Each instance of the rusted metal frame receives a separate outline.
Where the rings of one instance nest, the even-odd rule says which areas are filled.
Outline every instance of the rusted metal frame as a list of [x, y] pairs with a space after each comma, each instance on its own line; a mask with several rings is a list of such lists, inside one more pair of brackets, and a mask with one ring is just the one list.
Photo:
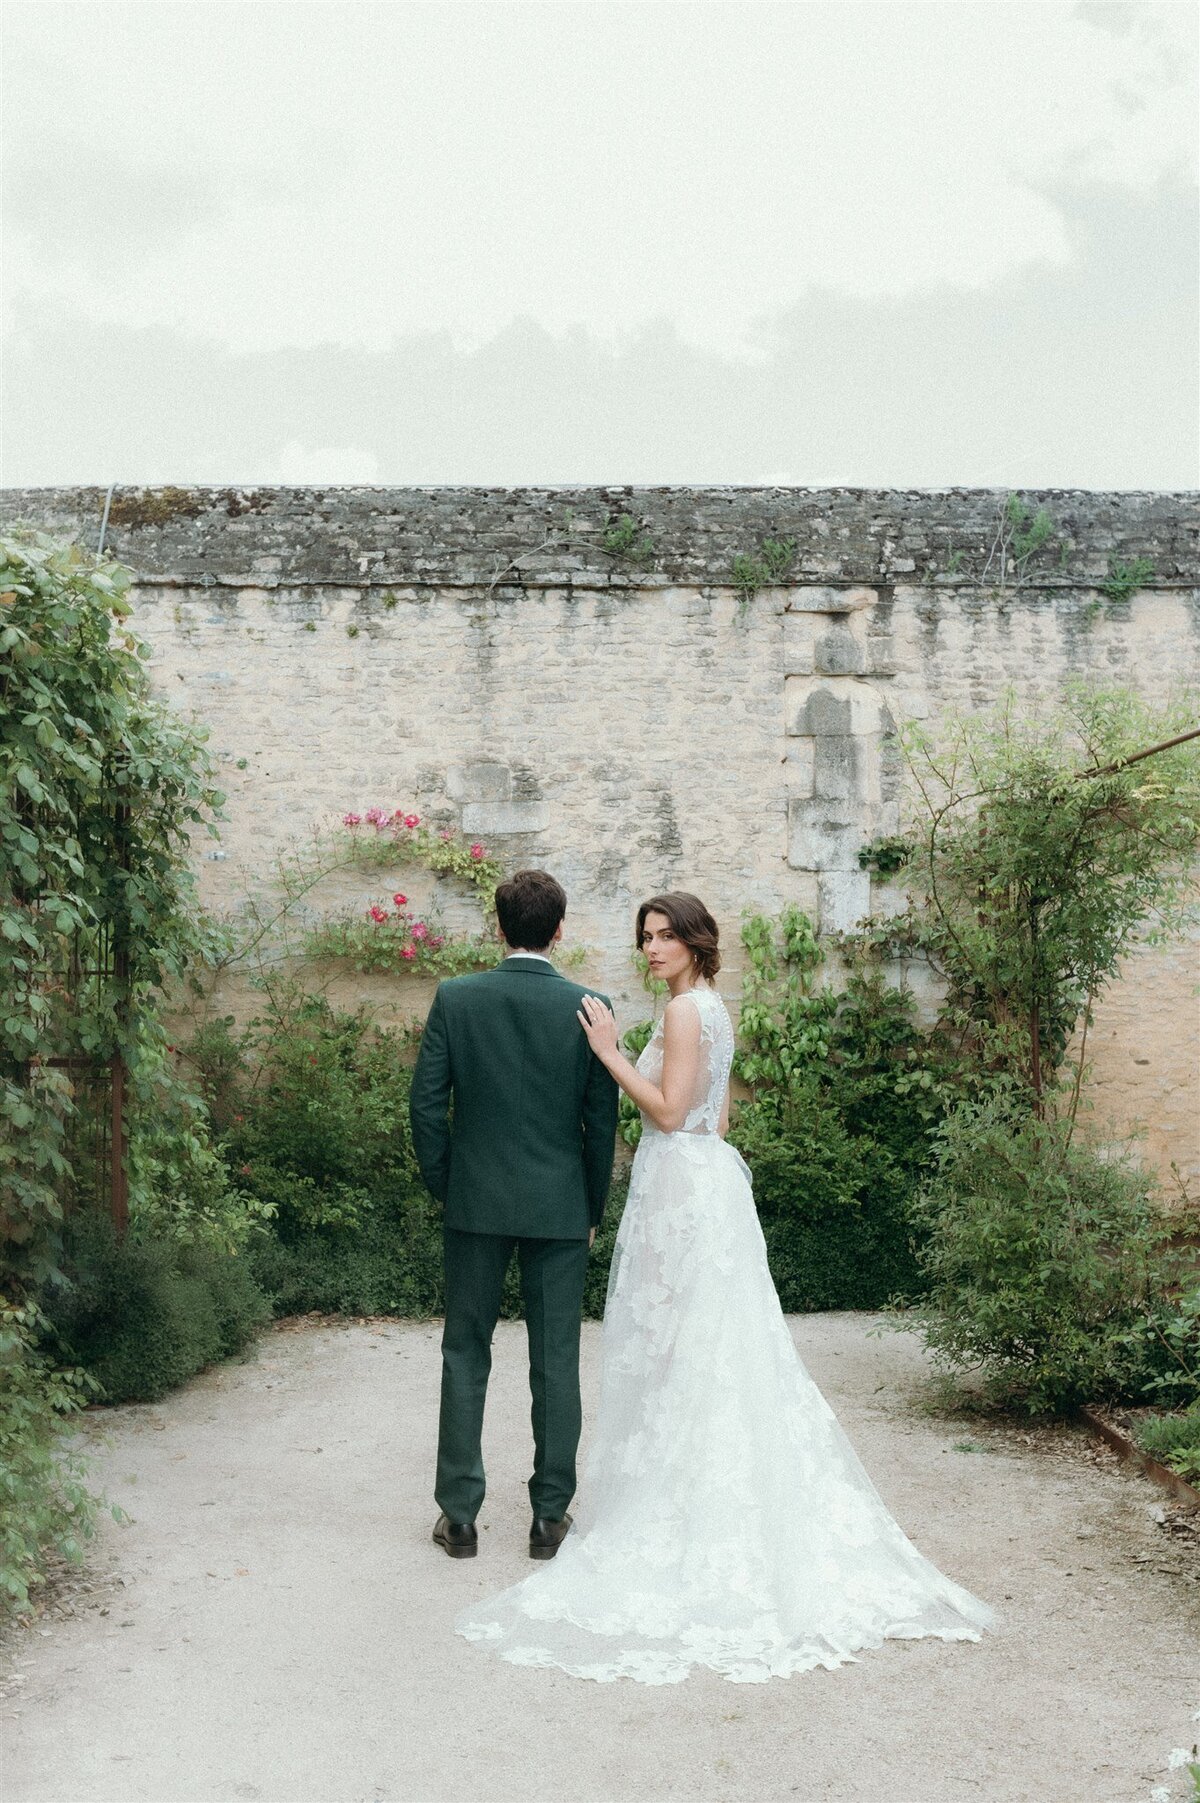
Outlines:
[[1193, 1509], [1200, 1508], [1200, 1492], [1183, 1477], [1140, 1448], [1132, 1438], [1107, 1420], [1095, 1409], [1087, 1405], [1079, 1405], [1076, 1411], [1077, 1418], [1118, 1453], [1124, 1462], [1131, 1464]]

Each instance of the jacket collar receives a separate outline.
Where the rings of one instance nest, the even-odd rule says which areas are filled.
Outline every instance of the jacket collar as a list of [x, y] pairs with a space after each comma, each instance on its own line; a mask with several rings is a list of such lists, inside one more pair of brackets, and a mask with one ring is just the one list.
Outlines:
[[505, 956], [495, 970], [503, 972], [515, 971], [521, 974], [561, 977], [561, 973], [549, 962], [535, 956], [527, 956], [517, 952]]

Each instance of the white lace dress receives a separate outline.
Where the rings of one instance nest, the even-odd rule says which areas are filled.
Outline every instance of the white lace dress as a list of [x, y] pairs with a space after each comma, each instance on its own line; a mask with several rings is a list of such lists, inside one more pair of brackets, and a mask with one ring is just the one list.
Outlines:
[[[462, 1612], [456, 1631], [516, 1664], [553, 1666], [580, 1677], [672, 1684], [702, 1665], [738, 1682], [758, 1682], [820, 1666], [832, 1669], [890, 1638], [974, 1640], [997, 1619], [989, 1607], [945, 1576], [913, 1546], [889, 1512], [793, 1345], [770, 1274], [747, 1167], [717, 1131], [734, 1048], [730, 1018], [717, 991], [699, 986], [690, 992], [702, 1020], [701, 1065], [693, 1107], [680, 1131], [665, 1134], [644, 1119], [612, 1265], [604, 1322], [601, 1397], [572, 1527], [555, 1557], [515, 1586]], [[637, 1063], [651, 1082], [661, 1080], [661, 1023]]]

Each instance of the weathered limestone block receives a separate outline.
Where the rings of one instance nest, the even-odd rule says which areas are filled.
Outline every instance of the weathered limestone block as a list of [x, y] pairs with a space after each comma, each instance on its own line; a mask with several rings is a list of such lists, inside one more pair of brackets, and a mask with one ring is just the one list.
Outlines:
[[790, 740], [783, 761], [785, 787], [789, 794], [799, 797], [809, 797], [814, 793], [816, 741], [810, 738], [795, 738]]
[[783, 615], [782, 673], [786, 676], [811, 674], [813, 670], [816, 639], [823, 622], [821, 615], [789, 614]]
[[450, 799], [463, 803], [474, 803], [506, 801], [512, 797], [513, 776], [511, 768], [507, 763], [489, 760], [481, 760], [450, 768], [446, 774], [445, 792]]
[[843, 588], [829, 586], [797, 586], [781, 592], [786, 593], [786, 612], [804, 614], [849, 615], [878, 604], [877, 590], [863, 587]]
[[862, 802], [877, 802], [880, 798], [880, 773], [881, 765], [879, 735], [824, 735], [813, 739], [813, 794], [821, 798], [834, 798]]
[[799, 736], [815, 736], [876, 733], [891, 725], [890, 716], [881, 698], [868, 683], [851, 677], [827, 676], [815, 684], [801, 677], [785, 677], [785, 702], [788, 734]]
[[864, 842], [858, 807], [852, 802], [815, 796], [811, 798], [793, 797], [788, 802], [788, 861], [795, 868], [817, 871], [857, 868], [857, 853]]
[[860, 921], [871, 912], [871, 889], [869, 873], [865, 869], [824, 871], [818, 878], [820, 905], [819, 930], [823, 933], [853, 931]]
[[841, 621], [815, 639], [813, 668], [818, 673], [839, 676], [862, 675], [868, 666], [865, 647]]
[[487, 835], [493, 837], [521, 834], [536, 834], [546, 831], [550, 822], [550, 811], [546, 804], [540, 802], [493, 801], [468, 803], [462, 807], [462, 831], [468, 835]]

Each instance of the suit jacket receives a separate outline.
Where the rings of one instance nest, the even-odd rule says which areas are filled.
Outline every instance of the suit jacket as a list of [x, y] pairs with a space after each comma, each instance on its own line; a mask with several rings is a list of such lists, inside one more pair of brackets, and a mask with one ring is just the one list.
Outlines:
[[592, 1052], [576, 1013], [587, 990], [566, 979], [547, 961], [513, 954], [492, 970], [443, 981], [437, 989], [423, 1035], [412, 1082], [410, 1112], [414, 1150], [423, 1179], [434, 1196], [445, 1204], [445, 1225], [461, 1231], [540, 1238], [579, 1239], [600, 1223], [612, 1172], [618, 1114], [618, 1086]]

